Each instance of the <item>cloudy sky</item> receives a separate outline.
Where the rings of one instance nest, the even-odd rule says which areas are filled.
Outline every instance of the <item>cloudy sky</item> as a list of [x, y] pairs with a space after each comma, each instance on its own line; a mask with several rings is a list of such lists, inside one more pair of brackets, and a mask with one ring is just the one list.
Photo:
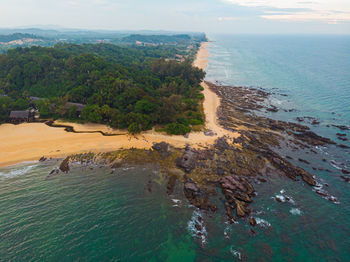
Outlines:
[[350, 0], [207, 0], [0, 0], [0, 27], [36, 26], [41, 25], [52, 25], [70, 28], [126, 30], [139, 30], [143, 29], [160, 30], [193, 31], [201, 31], [211, 33], [294, 33], [321, 33], [350, 34]]

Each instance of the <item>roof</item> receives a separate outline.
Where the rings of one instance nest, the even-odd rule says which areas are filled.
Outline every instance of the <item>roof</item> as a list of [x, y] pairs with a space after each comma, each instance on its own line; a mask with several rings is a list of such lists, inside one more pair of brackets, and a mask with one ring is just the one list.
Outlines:
[[78, 103], [67, 102], [65, 106], [66, 108], [70, 108], [75, 106], [75, 107], [78, 109], [76, 110], [81, 112], [83, 109], [84, 107], [85, 109], [86, 105]]
[[27, 110], [25, 111], [11, 111], [10, 114], [10, 118], [28, 118], [30, 116], [30, 112]]
[[8, 97], [8, 95], [0, 94], [0, 97]]
[[31, 96], [29, 97], [31, 101], [35, 101], [44, 100], [44, 98], [34, 97], [35, 96]]

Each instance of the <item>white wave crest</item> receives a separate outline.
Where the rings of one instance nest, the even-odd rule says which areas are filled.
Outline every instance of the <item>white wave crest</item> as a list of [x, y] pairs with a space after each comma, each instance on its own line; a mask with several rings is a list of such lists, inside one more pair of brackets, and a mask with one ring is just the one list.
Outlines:
[[[204, 221], [202, 217], [202, 215], [198, 210], [194, 210], [194, 211], [190, 220], [188, 223], [188, 229], [192, 236], [192, 237], [199, 238], [203, 246], [206, 243], [207, 239], [207, 233], [206, 229], [204, 225]], [[199, 226], [200, 229], [198, 229], [197, 230], [196, 225]]]
[[26, 174], [35, 167], [38, 165], [36, 164], [37, 165], [32, 165], [18, 168], [14, 168], [8, 171], [6, 171], [0, 172], [0, 177], [5, 178], [13, 178], [19, 176], [25, 175]]
[[267, 221], [263, 219], [259, 218], [255, 218], [256, 222], [260, 227], [265, 228], [271, 227], [271, 224]]
[[235, 250], [233, 246], [230, 248], [230, 251], [232, 255], [240, 260], [241, 260], [241, 253], [239, 251]]
[[173, 203], [177, 204], [181, 203], [181, 200], [175, 199], [170, 199], [174, 202]]
[[302, 213], [300, 209], [296, 208], [292, 208], [290, 211], [291, 214], [294, 215], [301, 215]]

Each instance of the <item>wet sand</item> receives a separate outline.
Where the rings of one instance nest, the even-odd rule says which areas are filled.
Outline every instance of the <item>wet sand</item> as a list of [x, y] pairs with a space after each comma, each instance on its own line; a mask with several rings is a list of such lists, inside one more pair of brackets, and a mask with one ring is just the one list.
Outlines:
[[[213, 136], [207, 136], [202, 132], [192, 132], [187, 139], [183, 136], [171, 136], [158, 133], [154, 131], [148, 131], [136, 136], [132, 136], [121, 130], [114, 130], [108, 126], [97, 124], [87, 124], [63, 123], [68, 125], [73, 126], [76, 131], [102, 131], [106, 133], [121, 133], [124, 135], [112, 136], [104, 136], [98, 133], [88, 134], [66, 132], [63, 128], [58, 128], [50, 127], [42, 123], [26, 123], [18, 125], [6, 124], [0, 125], [0, 167], [15, 164], [20, 162], [38, 160], [43, 156], [57, 158], [62, 158], [75, 153], [94, 152], [105, 152], [123, 149], [137, 148], [142, 149], [148, 149], [155, 143], [164, 141], [176, 147], [184, 147], [187, 145], [194, 147], [201, 147], [212, 144], [219, 137], [226, 135], [232, 137], [238, 137], [239, 133], [233, 133], [224, 129], [218, 124], [216, 115], [217, 109], [220, 104], [220, 100], [216, 94], [210, 90], [207, 85], [203, 83], [205, 99], [203, 105], [206, 118], [206, 128], [217, 134]], [[209, 54], [207, 47], [210, 43], [203, 43], [197, 55], [194, 65], [204, 70], [207, 65]]]

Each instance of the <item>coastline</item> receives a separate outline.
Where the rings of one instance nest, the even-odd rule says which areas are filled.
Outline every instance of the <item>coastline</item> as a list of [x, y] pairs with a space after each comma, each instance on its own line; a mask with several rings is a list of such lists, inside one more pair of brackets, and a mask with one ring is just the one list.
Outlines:
[[[210, 90], [207, 84], [203, 82], [202, 85], [204, 89], [203, 93], [205, 97], [203, 105], [206, 119], [206, 128], [212, 131], [215, 135], [211, 136], [207, 136], [202, 132], [194, 132], [190, 133], [188, 138], [181, 136], [171, 136], [158, 133], [153, 130], [145, 132], [135, 136], [125, 134], [107, 137], [97, 133], [73, 133], [67, 132], [62, 128], [58, 128], [50, 127], [43, 123], [25, 123], [18, 125], [6, 124], [0, 125], [0, 167], [8, 166], [22, 162], [38, 160], [42, 157], [51, 158], [64, 158], [69, 155], [74, 154], [92, 152], [96, 153], [135, 148], [140, 149], [150, 149], [154, 143], [165, 141], [175, 147], [182, 148], [188, 145], [194, 148], [199, 148], [208, 146], [213, 144], [218, 137], [226, 136], [235, 137], [241, 136], [237, 133], [228, 131], [222, 128], [217, 122], [216, 112], [220, 104], [220, 100], [218, 96]], [[99, 131], [117, 133], [121, 133], [121, 130], [114, 130], [105, 125], [97, 124], [90, 124], [60, 123], [70, 125], [77, 131]], [[205, 70], [207, 66], [209, 54], [208, 48], [209, 42], [202, 43], [193, 65]]]

